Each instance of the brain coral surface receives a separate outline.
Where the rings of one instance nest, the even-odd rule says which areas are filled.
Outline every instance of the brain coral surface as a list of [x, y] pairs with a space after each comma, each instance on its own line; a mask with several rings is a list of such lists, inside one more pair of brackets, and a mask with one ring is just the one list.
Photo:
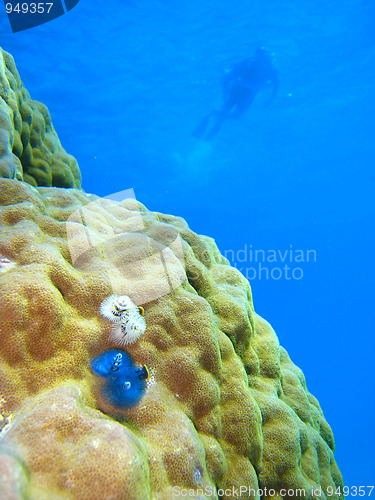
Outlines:
[[[149, 212], [132, 198], [117, 202], [91, 197], [78, 190], [31, 186], [21, 181], [0, 179], [0, 411], [0, 490], [7, 499], [168, 500], [182, 496], [204, 499], [259, 498], [339, 498], [333, 493], [343, 480], [334, 460], [334, 438], [316, 399], [308, 392], [302, 371], [294, 365], [269, 324], [254, 312], [250, 287], [246, 279], [221, 256], [213, 240], [193, 233], [181, 218]], [[115, 346], [110, 335], [110, 322], [99, 313], [100, 303], [111, 294], [126, 295], [145, 310], [146, 332], [126, 349], [138, 365], [148, 364], [151, 375], [145, 395], [138, 405], [126, 410], [117, 409], [101, 398], [100, 379], [90, 371], [90, 359]]]
[[49, 111], [45, 105], [37, 101], [31, 99], [21, 80], [12, 55], [0, 49], [0, 177], [15, 179], [21, 179], [35, 186], [80, 187], [81, 183], [81, 176], [77, 161], [62, 148], [60, 141], [53, 127]]

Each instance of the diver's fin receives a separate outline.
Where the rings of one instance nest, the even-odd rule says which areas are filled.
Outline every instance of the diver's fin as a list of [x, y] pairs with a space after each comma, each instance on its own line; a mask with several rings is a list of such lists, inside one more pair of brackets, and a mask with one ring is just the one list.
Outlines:
[[207, 133], [205, 139], [207, 141], [209, 141], [213, 139], [217, 134], [221, 128], [222, 125], [224, 121], [224, 118], [222, 114], [220, 114], [217, 118], [216, 122], [214, 122], [211, 128]]
[[205, 133], [211, 117], [214, 113], [215, 112], [211, 112], [203, 118], [194, 131], [193, 130], [192, 136], [197, 139], [202, 139]]

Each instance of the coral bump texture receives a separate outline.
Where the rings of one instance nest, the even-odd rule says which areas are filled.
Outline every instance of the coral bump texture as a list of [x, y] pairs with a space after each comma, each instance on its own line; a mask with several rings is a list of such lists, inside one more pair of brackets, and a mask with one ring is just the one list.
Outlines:
[[[220, 254], [213, 239], [195, 234], [181, 218], [151, 212], [131, 198], [118, 203], [88, 195], [78, 190], [32, 186], [19, 180], [1, 179], [0, 184], [0, 257], [13, 265], [0, 274], [0, 410], [2, 415], [0, 441], [0, 489], [13, 499], [84, 499], [169, 500], [184, 489], [199, 498], [232, 498], [233, 488], [264, 489], [262, 498], [311, 498], [318, 487], [324, 499], [328, 487], [342, 486], [342, 478], [334, 460], [334, 438], [316, 399], [309, 393], [302, 371], [292, 362], [270, 325], [254, 312], [249, 282]], [[112, 294], [120, 296], [126, 292], [134, 304], [143, 305], [147, 331], [126, 349], [138, 367], [147, 364], [153, 376], [139, 405], [121, 411], [101, 397], [100, 379], [90, 369], [91, 360], [105, 351], [117, 348], [110, 335], [111, 323], [99, 313], [101, 302]], [[242, 490], [237, 498], [259, 498], [259, 494]]]
[[40, 102], [31, 99], [21, 80], [12, 55], [6, 52], [0, 48], [0, 177], [23, 180], [33, 185], [46, 186], [71, 187], [79, 188], [81, 184], [81, 175], [76, 159], [64, 150], [54, 129], [49, 111], [45, 105]]
[[[0, 50], [0, 266], [0, 497], [9, 500], [170, 500], [179, 496], [212, 499], [337, 499], [344, 483], [334, 458], [334, 437], [316, 398], [308, 392], [303, 372], [292, 362], [270, 325], [254, 312], [250, 284], [221, 254], [212, 238], [195, 234], [182, 218], [151, 212], [131, 198], [118, 202], [85, 194], [80, 189], [80, 174], [76, 160], [62, 149], [46, 106], [31, 99], [21, 81], [11, 55]], [[142, 382], [130, 396], [123, 391], [129, 386], [120, 365], [130, 358], [134, 374]], [[108, 376], [108, 366], [121, 374]], [[119, 348], [118, 343], [126, 344], [126, 355]]]

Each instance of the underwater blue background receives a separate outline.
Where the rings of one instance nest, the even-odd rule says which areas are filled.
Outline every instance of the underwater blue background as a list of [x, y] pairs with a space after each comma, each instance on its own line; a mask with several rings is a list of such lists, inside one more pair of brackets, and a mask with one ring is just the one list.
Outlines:
[[[336, 438], [336, 460], [348, 486], [369, 486], [375, 483], [374, 294], [374, 220], [375, 2], [368, 0], [335, 1], [251, 0], [224, 1], [112, 0], [106, 2], [81, 0], [76, 7], [62, 17], [39, 27], [13, 34], [1, 4], [1, 47], [13, 54], [21, 77], [33, 98], [47, 104], [63, 147], [77, 158], [82, 172], [84, 190], [103, 196], [132, 187], [137, 198], [151, 210], [183, 216], [195, 232], [212, 236], [233, 264], [252, 277], [259, 263], [250, 260], [249, 250], [291, 250], [315, 250], [317, 259], [295, 263], [288, 253], [287, 266], [302, 268], [302, 279], [266, 279], [266, 273], [251, 280], [256, 311], [270, 322], [293, 360], [304, 371], [308, 388], [318, 399]], [[198, 142], [190, 136], [200, 119], [221, 102], [221, 77], [225, 68], [252, 55], [258, 45], [264, 45], [275, 53], [274, 64], [280, 75], [279, 95], [270, 107], [263, 107], [269, 93], [260, 93], [250, 110], [238, 121], [227, 122], [212, 143]], [[261, 263], [269, 270], [286, 265], [280, 261]]]

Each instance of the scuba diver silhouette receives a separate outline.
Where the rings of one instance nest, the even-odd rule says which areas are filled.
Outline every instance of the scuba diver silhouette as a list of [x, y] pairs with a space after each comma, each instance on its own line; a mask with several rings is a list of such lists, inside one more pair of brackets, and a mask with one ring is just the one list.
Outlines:
[[257, 93], [261, 90], [271, 86], [273, 91], [270, 98], [266, 103], [268, 106], [274, 99], [278, 89], [278, 78], [277, 73], [272, 64], [271, 54], [262, 46], [256, 50], [254, 58], [248, 58], [243, 61], [233, 65], [225, 75], [222, 82], [223, 92], [223, 103], [220, 109], [216, 109], [204, 117], [193, 133], [193, 137], [208, 141], [214, 138], [220, 129], [224, 121], [228, 119], [237, 119], [245, 113], [252, 103]]

